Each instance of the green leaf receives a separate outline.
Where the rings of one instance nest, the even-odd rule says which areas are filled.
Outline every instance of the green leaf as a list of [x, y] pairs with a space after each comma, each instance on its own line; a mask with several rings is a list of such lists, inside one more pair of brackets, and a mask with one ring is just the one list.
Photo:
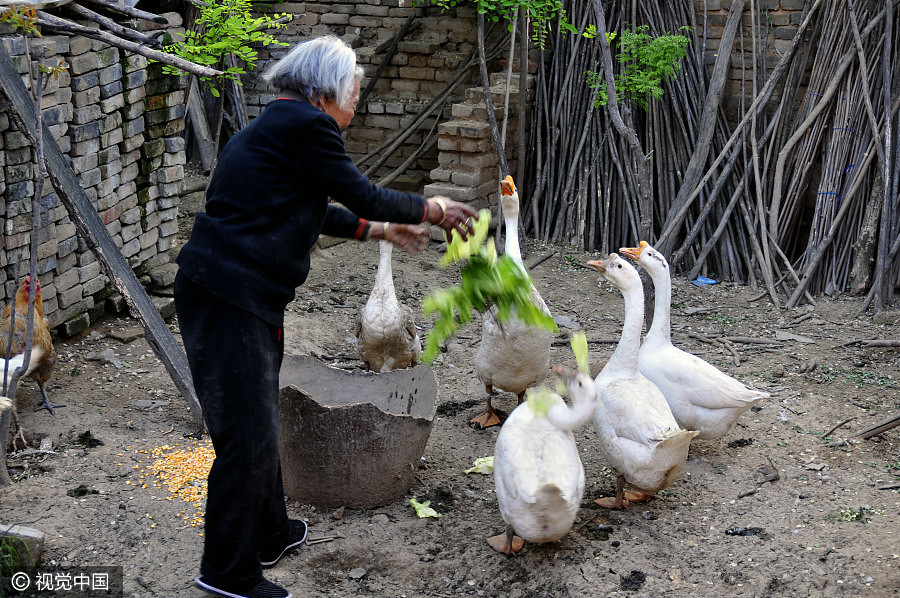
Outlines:
[[438, 265], [443, 268], [452, 263], [467, 259], [481, 247], [488, 235], [491, 217], [489, 209], [482, 209], [474, 222], [474, 230], [465, 241], [457, 230], [453, 229], [444, 255]]
[[548, 388], [542, 386], [529, 388], [526, 392], [526, 396], [527, 404], [536, 417], [545, 417], [550, 407], [556, 402], [554, 393]]
[[[617, 52], [615, 59], [621, 66], [621, 72], [614, 76], [617, 98], [630, 100], [644, 109], [648, 109], [650, 99], [659, 99], [664, 94], [662, 84], [675, 77], [681, 68], [680, 62], [687, 54], [686, 49], [690, 42], [686, 36], [666, 34], [655, 38], [647, 33], [648, 26], [644, 25], [633, 30], [626, 28], [621, 34], [607, 33], [607, 38], [610, 43], [617, 38]], [[605, 79], [596, 72], [586, 71], [586, 82], [589, 87], [596, 90], [594, 107], [603, 107], [608, 101]]]
[[498, 257], [491, 238], [476, 254], [472, 255], [461, 269], [461, 282], [459, 286], [438, 290], [424, 299], [423, 308], [425, 315], [439, 314], [433, 326], [426, 336], [426, 346], [421, 360], [429, 364], [440, 352], [440, 344], [452, 336], [463, 325], [471, 320], [473, 311], [483, 312], [495, 306], [497, 319], [502, 325], [514, 315], [526, 325], [557, 332], [558, 328], [552, 318], [541, 310], [533, 301], [533, 285], [530, 278], [517, 262], [508, 256]]
[[443, 516], [434, 510], [435, 509], [430, 508], [430, 500], [427, 500], [421, 503], [414, 499], [410, 499], [410, 503], [414, 508], [418, 517], [421, 518], [426, 518], [430, 517], [439, 518]]
[[588, 345], [585, 332], [578, 332], [573, 335], [570, 342], [579, 370], [585, 373], [589, 373], [590, 371]]
[[472, 467], [464, 471], [465, 474], [476, 473], [487, 475], [491, 474], [493, 472], [494, 462], [494, 457], [492, 456], [476, 458]]

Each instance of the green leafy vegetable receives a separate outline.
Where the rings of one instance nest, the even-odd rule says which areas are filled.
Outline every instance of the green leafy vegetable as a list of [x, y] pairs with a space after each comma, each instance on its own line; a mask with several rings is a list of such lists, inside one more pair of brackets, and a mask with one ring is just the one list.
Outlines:
[[436, 512], [434, 509], [430, 508], [430, 500], [427, 500], [421, 503], [414, 499], [410, 499], [410, 503], [414, 508], [418, 517], [423, 518], [431, 517], [438, 518], [442, 517], [442, 515]]
[[423, 300], [423, 310], [426, 315], [437, 313], [438, 317], [426, 337], [426, 347], [421, 359], [427, 363], [432, 362], [440, 352], [440, 344], [453, 335], [463, 325], [472, 320], [474, 311], [483, 312], [495, 306], [497, 321], [502, 324], [508, 321], [513, 314], [525, 324], [557, 332], [558, 328], [552, 318], [541, 310], [532, 300], [533, 285], [529, 276], [515, 260], [508, 256], [498, 257], [492, 238], [484, 244], [491, 216], [488, 210], [482, 210], [476, 223], [476, 232], [465, 242], [455, 232], [440, 263], [444, 265], [465, 259], [469, 260], [461, 267], [461, 285], [436, 291]]
[[464, 473], [469, 474], [469, 473], [490, 474], [493, 472], [494, 462], [494, 456], [489, 456], [487, 457], [477, 458], [474, 462], [472, 467], [464, 471]]
[[568, 396], [568, 392], [566, 387], [564, 383], [560, 378], [556, 378], [555, 383], [555, 389], [556, 393], [562, 397]]
[[541, 386], [542, 387], [529, 388], [526, 392], [526, 396], [527, 404], [536, 417], [545, 417], [550, 408], [555, 402], [555, 394], [548, 388]]
[[489, 209], [482, 209], [479, 213], [477, 218], [474, 222], [474, 230], [465, 241], [456, 229], [452, 230], [445, 254], [441, 259], [439, 263], [439, 267], [445, 267], [452, 263], [458, 262], [467, 259], [473, 254], [479, 253], [489, 233], [489, 225], [491, 217]]
[[589, 373], [590, 369], [589, 360], [588, 343], [584, 332], [578, 332], [571, 337], [571, 345], [579, 370], [585, 373]]

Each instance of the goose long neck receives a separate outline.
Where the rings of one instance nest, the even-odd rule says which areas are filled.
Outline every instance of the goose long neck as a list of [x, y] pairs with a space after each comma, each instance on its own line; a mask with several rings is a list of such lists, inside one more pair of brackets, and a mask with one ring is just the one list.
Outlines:
[[670, 277], [664, 273], [654, 274], [650, 273], [654, 286], [654, 308], [652, 324], [648, 332], [647, 336], [657, 340], [662, 340], [671, 342], [670, 327], [670, 313], [672, 286]]
[[625, 305], [625, 314], [622, 334], [616, 348], [608, 363], [622, 372], [636, 374], [638, 370], [637, 359], [640, 346], [640, 338], [644, 311], [642, 286], [638, 284], [622, 291]]
[[518, 214], [512, 215], [504, 214], [505, 236], [505, 254], [514, 259], [517, 263], [522, 264], [522, 261], [518, 237]]
[[381, 240], [379, 243], [379, 250], [380, 254], [378, 268], [375, 281], [377, 285], [392, 286], [392, 245], [389, 241]]
[[[557, 428], [568, 431], [574, 431], [586, 423], [592, 418], [597, 406], [596, 394], [580, 396], [572, 394], [572, 407], [560, 405], [556, 405], [550, 408], [547, 414], [548, 421]], [[589, 386], [593, 390], [593, 383]]]

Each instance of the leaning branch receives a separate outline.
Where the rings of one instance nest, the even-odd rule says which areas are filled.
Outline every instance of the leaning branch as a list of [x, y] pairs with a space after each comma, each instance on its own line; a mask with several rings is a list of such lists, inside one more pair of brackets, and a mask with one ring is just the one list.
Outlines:
[[111, 19], [76, 3], [73, 2], [66, 5], [67, 9], [87, 19], [97, 23], [105, 27], [115, 34], [119, 36], [144, 45], [154, 47], [159, 45], [159, 40], [155, 38], [129, 28], [123, 26]]
[[88, 0], [88, 1], [103, 7], [111, 11], [128, 16], [151, 21], [160, 24], [169, 25], [168, 20], [166, 17], [134, 8], [125, 3], [121, 3], [108, 0]]
[[193, 74], [203, 77], [215, 77], [223, 74], [221, 71], [187, 61], [179, 57], [146, 47], [137, 43], [127, 40], [102, 30], [92, 29], [47, 13], [43, 11], [38, 11], [38, 24], [42, 27], [59, 32], [75, 34], [102, 41], [111, 45], [172, 66]]

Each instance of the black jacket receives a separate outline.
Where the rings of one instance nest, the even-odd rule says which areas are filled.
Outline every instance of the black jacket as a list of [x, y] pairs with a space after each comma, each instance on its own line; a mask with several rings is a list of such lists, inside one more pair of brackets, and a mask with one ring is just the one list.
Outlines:
[[[272, 101], [252, 123], [229, 140], [222, 152], [208, 189], [205, 212], [197, 214], [192, 234], [176, 260], [184, 275], [216, 296], [254, 314], [276, 326], [282, 326], [285, 306], [294, 298], [295, 288], [305, 281], [310, 267], [309, 254], [320, 233], [349, 238], [358, 238], [368, 219], [407, 223], [423, 223], [426, 211], [425, 199], [417, 194], [397, 192], [374, 185], [358, 170], [346, 154], [337, 121], [309, 103], [288, 99]], [[354, 212], [328, 204], [329, 196]]]

